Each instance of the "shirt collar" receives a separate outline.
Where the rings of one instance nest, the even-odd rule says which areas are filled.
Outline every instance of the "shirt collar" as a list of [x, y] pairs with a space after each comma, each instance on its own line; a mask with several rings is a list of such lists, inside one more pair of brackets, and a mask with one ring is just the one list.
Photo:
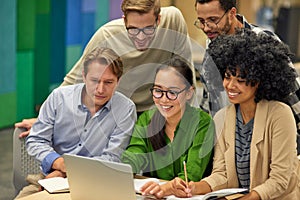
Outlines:
[[251, 29], [251, 26], [243, 15], [237, 14], [236, 17], [238, 20], [239, 21], [242, 23], [244, 28]]

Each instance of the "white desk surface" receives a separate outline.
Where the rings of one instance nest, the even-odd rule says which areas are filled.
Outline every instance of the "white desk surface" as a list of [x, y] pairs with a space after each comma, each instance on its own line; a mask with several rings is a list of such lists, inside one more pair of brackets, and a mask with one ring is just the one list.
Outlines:
[[71, 200], [70, 193], [63, 193], [51, 194], [44, 190], [45, 191], [38, 192], [28, 196], [18, 199], [19, 200], [43, 200], [41, 199], [50, 200]]
[[[71, 198], [70, 193], [63, 193], [51, 194], [44, 190], [45, 191], [38, 192], [28, 196], [21, 198], [17, 199], [20, 200], [71, 200]], [[137, 195], [136, 198], [138, 200], [153, 200], [153, 198], [144, 197], [139, 195]]]
[[[20, 200], [71, 200], [71, 198], [70, 193], [61, 193], [51, 194], [49, 193], [45, 190], [43, 190], [43, 191], [35, 193], [31, 195], [21, 198], [17, 199]], [[151, 199], [153, 198], [142, 197], [144, 196], [137, 195], [137, 200], [146, 200]], [[135, 175], [135, 178], [141, 179], [148, 178], [143, 176], [138, 175]]]

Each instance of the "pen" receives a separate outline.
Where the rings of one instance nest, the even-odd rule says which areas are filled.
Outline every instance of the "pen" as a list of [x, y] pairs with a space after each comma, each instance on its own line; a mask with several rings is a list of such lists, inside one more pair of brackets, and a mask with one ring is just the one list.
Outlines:
[[183, 160], [184, 172], [185, 177], [186, 187], [188, 187], [188, 179], [186, 166], [186, 162], [184, 161]]

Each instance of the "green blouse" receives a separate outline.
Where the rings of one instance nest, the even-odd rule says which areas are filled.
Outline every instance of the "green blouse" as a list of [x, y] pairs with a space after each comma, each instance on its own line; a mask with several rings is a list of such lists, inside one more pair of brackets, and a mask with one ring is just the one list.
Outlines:
[[183, 161], [187, 162], [186, 163], [188, 178], [191, 181], [199, 181], [202, 177], [209, 163], [212, 156], [214, 132], [214, 128], [213, 121], [209, 115], [200, 109], [192, 107], [187, 104], [185, 112], [175, 131], [175, 135], [172, 143], [166, 135], [165, 136], [167, 146], [165, 146], [165, 154], [161, 154], [160, 152], [154, 151], [149, 139], [147, 139], [147, 127], [150, 122], [153, 115], [157, 110], [156, 108], [151, 110], [145, 111], [139, 118], [135, 126], [133, 134], [129, 145], [122, 156], [122, 162], [126, 163], [131, 165], [134, 173], [138, 173], [141, 171], [152, 177], [167, 180], [171, 180], [177, 177], [184, 179], [184, 174]]

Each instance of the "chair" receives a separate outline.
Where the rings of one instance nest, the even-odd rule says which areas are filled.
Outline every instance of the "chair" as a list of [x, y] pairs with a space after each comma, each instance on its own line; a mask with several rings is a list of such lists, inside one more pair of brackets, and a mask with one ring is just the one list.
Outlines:
[[39, 162], [35, 160], [36, 159], [28, 155], [25, 144], [25, 138], [19, 138], [19, 134], [25, 130], [20, 128], [15, 128], [13, 135], [13, 184], [15, 188], [15, 193], [18, 194], [21, 189], [28, 184], [26, 180], [27, 175], [30, 174], [36, 174], [40, 173], [40, 166]]

